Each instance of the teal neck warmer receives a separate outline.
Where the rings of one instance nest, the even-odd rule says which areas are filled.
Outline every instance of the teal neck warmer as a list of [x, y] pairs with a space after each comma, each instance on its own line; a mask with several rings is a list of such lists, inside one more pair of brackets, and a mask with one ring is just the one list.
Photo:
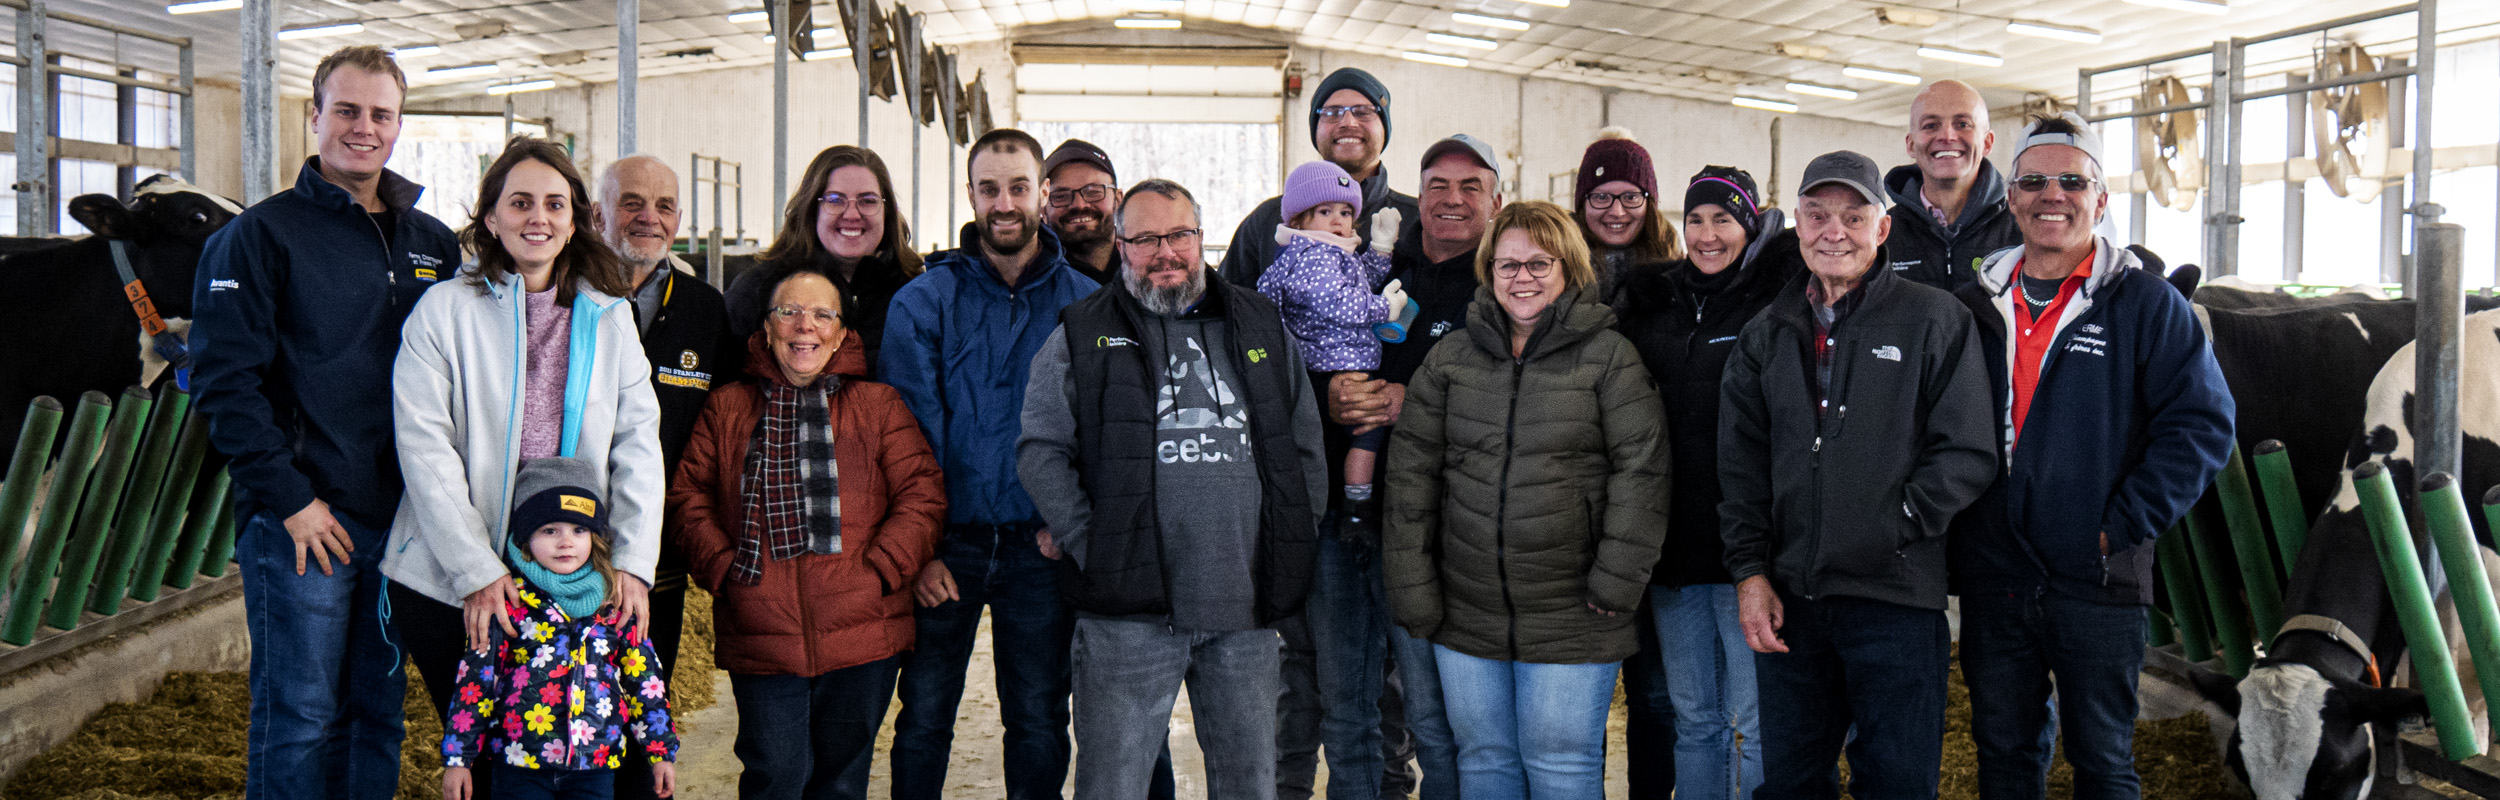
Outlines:
[[507, 539], [506, 557], [526, 582], [547, 593], [570, 618], [578, 620], [592, 618], [600, 608], [607, 593], [607, 582], [600, 572], [586, 564], [571, 574], [558, 574], [529, 559], [516, 537]]

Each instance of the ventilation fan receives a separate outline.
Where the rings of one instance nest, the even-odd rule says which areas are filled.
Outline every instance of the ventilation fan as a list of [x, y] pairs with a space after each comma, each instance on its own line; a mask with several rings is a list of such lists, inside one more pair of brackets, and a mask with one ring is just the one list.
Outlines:
[[[2383, 176], [2389, 174], [2390, 128], [2387, 85], [2383, 82], [2374, 81], [2309, 92], [2318, 172], [2329, 190], [2338, 196], [2364, 203], [2372, 202], [2385, 187]], [[2357, 44], [2343, 43], [2329, 46], [2319, 52], [2313, 79], [2320, 82], [2378, 71], [2382, 65]]]
[[[2139, 171], [2142, 176], [2144, 189], [2154, 202], [2181, 211], [2192, 209], [2203, 181], [2204, 165], [2198, 151], [2201, 107], [2153, 114], [2135, 119]], [[2148, 81], [2136, 102], [2136, 108], [2147, 109], [2183, 105], [2193, 100], [2186, 85], [2175, 76], [2162, 76]]]

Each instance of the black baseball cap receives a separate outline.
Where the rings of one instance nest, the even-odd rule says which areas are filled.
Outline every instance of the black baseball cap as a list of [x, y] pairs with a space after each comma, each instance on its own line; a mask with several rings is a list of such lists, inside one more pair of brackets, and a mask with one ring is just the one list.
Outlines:
[[1117, 185], [1117, 172], [1107, 154], [1095, 145], [1080, 139], [1071, 138], [1062, 143], [1049, 154], [1042, 166], [1042, 175], [1046, 180], [1060, 167], [1070, 163], [1085, 163], [1096, 167], [1111, 175], [1113, 184]]

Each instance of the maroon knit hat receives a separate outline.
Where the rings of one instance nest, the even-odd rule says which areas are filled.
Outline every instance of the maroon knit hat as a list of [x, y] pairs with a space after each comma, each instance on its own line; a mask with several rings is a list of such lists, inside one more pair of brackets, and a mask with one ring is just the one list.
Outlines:
[[1654, 170], [1649, 152], [1631, 138], [1629, 131], [1619, 127], [1610, 126], [1600, 131], [1600, 138], [1585, 150], [1574, 186], [1574, 207], [1599, 185], [1616, 180], [1629, 181], [1654, 200], [1658, 195]]

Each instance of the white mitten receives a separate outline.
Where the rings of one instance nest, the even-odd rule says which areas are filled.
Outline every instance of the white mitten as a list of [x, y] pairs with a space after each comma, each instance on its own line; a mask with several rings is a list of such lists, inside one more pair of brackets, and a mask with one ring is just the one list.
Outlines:
[[1394, 245], [1402, 220], [1402, 216], [1396, 207], [1386, 207], [1376, 212], [1372, 218], [1369, 245], [1372, 252], [1386, 255]]
[[[1402, 280], [1392, 279], [1381, 290], [1380, 295], [1386, 303], [1389, 311], [1388, 318], [1393, 321], [1399, 319], [1409, 300], [1402, 288]], [[1393, 208], [1380, 213], [1392, 215], [1396, 213]]]

